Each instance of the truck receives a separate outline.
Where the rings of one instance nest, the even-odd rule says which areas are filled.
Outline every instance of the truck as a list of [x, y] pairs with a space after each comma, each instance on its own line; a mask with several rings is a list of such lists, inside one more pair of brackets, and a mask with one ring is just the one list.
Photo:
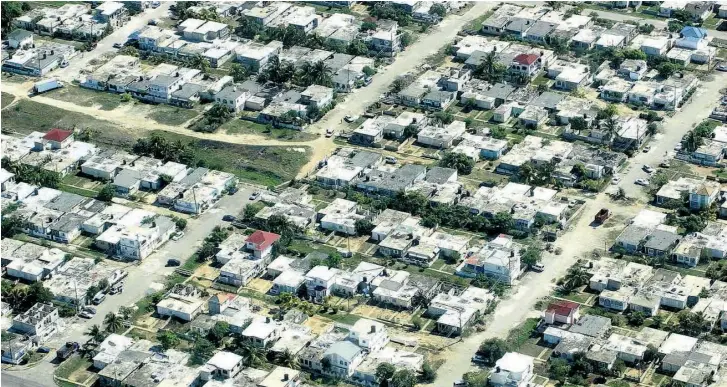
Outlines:
[[63, 83], [54, 78], [49, 78], [51, 79], [42, 80], [35, 83], [33, 87], [33, 94], [40, 94], [44, 92], [52, 90], [63, 87]]
[[599, 223], [604, 223], [607, 218], [610, 217], [610, 212], [607, 208], [603, 208], [595, 215], [594, 220], [594, 222]]
[[62, 361], [66, 359], [79, 349], [79, 344], [76, 342], [65, 342], [67, 343], [56, 351], [56, 356], [58, 360]]

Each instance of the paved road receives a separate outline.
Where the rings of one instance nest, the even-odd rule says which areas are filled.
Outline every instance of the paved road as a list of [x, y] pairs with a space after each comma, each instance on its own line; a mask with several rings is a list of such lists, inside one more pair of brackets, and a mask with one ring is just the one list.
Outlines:
[[42, 387], [55, 386], [52, 382], [49, 384], [43, 384], [27, 380], [6, 372], [4, 372], [0, 378], [1, 384], [5, 387]]
[[[605, 242], [612, 242], [608, 234], [616, 227], [621, 226], [618, 222], [632, 218], [644, 205], [646, 196], [641, 188], [633, 184], [634, 179], [646, 176], [640, 169], [643, 164], [657, 165], [664, 157], [664, 150], [671, 150], [685, 133], [708, 116], [710, 111], [718, 102], [719, 89], [727, 83], [727, 73], [716, 73], [713, 79], [704, 82], [689, 104], [664, 123], [664, 130], [651, 141], [652, 150], [648, 153], [642, 153], [629, 160], [630, 166], [622, 175], [624, 180], [619, 184], [627, 191], [627, 195], [643, 200], [635, 204], [613, 203], [605, 192], [588, 201], [582, 216], [554, 245], [563, 249], [562, 255], [546, 255], [543, 261], [546, 267], [545, 271], [539, 274], [529, 273], [522, 279], [514, 294], [499, 303], [490, 324], [484, 331], [470, 336], [451, 348], [446, 361], [438, 371], [436, 386], [450, 386], [466, 372], [478, 369], [470, 361], [480, 343], [489, 338], [504, 338], [510, 330], [531, 317], [538, 317], [541, 313], [533, 309], [536, 302], [552, 293], [556, 279], [564, 276], [569, 268], [580, 258], [587, 256], [595, 249], [603, 248]], [[615, 215], [601, 227], [591, 224], [594, 214], [602, 207], [609, 207]]]
[[[636, 21], [640, 23], [652, 24], [658, 29], [666, 29], [668, 25], [666, 19], [662, 20], [657, 19], [643, 18], [622, 13], [596, 10], [588, 8], [581, 13], [584, 15], [588, 15], [593, 12], [596, 12], [601, 17], [617, 21]], [[714, 37], [722, 39], [727, 39], [727, 32], [710, 29], [707, 33]]]
[[145, 11], [133, 17], [123, 26], [117, 29], [112, 33], [101, 40], [93, 51], [80, 53], [76, 57], [69, 61], [69, 66], [65, 68], [59, 68], [51, 74], [67, 82], [70, 82], [78, 78], [79, 74], [84, 70], [90, 68], [89, 63], [91, 60], [100, 58], [105, 54], [116, 51], [113, 45], [117, 43], [124, 44], [133, 32], [146, 26], [149, 20], [166, 16], [169, 12], [169, 8], [174, 2], [161, 2], [161, 6], [155, 9], [150, 8]]
[[[147, 291], [154, 282], [164, 283], [166, 276], [173, 272], [174, 268], [165, 267], [168, 257], [180, 257], [184, 262], [201, 245], [203, 240], [215, 226], [225, 224], [221, 219], [223, 215], [230, 214], [237, 215], [249, 201], [248, 197], [256, 189], [248, 186], [241, 186], [239, 191], [233, 195], [224, 197], [211, 208], [197, 218], [189, 220], [186, 228], [184, 237], [177, 241], [168, 241], [162, 248], [143, 260], [140, 265], [129, 265], [128, 270], [129, 274], [125, 280], [124, 292], [116, 295], [109, 295], [104, 302], [96, 307], [97, 313], [91, 320], [76, 318], [63, 329], [63, 337], [55, 337], [48, 345], [56, 348], [66, 341], [86, 342], [89, 338], [84, 334], [94, 323], [102, 327], [104, 316], [110, 312], [117, 312], [121, 306], [131, 306], [145, 295]], [[53, 356], [48, 356], [39, 364], [31, 369], [14, 371], [10, 370], [3, 371], [3, 382], [6, 375], [12, 375], [23, 380], [39, 383], [43, 385], [53, 385], [52, 376], [56, 365], [52, 364]]]

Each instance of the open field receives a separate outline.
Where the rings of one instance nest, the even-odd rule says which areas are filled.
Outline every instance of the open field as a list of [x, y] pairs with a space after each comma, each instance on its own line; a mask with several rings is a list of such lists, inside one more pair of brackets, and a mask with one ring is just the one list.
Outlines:
[[297, 130], [281, 128], [275, 128], [242, 119], [233, 119], [220, 126], [218, 130], [226, 132], [228, 134], [251, 134], [260, 135], [283, 141], [310, 141], [319, 137], [318, 135]]
[[0, 108], [4, 108], [10, 104], [15, 100], [14, 96], [10, 94], [2, 92], [1, 94], [0, 92]]

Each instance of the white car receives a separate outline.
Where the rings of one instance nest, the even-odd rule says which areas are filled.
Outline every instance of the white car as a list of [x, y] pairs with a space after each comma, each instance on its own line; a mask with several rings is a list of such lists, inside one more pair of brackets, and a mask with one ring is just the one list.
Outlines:
[[648, 165], [644, 165], [642, 168], [644, 171], [650, 174], [654, 172], [655, 170], [654, 168]]
[[611, 184], [617, 184], [621, 181], [621, 177], [617, 176], [614, 176], [611, 180]]
[[635, 182], [635, 184], [643, 186], [648, 186], [649, 183], [648, 180], [644, 179], [637, 179]]
[[646, 153], [650, 151], [651, 147], [649, 146], [645, 146], [643, 149], [643, 153]]
[[674, 148], [675, 151], [679, 151], [682, 150], [683, 146], [682, 143], [677, 143]]
[[180, 232], [175, 233], [171, 238], [173, 241], [177, 241], [181, 239], [185, 234], [185, 233], [180, 231]]

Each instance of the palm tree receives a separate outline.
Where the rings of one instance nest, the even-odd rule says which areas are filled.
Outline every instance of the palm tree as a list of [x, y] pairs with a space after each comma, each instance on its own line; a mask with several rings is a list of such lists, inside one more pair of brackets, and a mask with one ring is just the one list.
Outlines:
[[523, 183], [528, 184], [532, 181], [535, 176], [535, 171], [531, 163], [530, 162], [526, 162], [521, 165], [519, 169], [519, 174], [520, 178]]
[[299, 67], [296, 73], [296, 83], [302, 85], [307, 86], [313, 84], [313, 67], [310, 62], [303, 62]]
[[197, 54], [195, 55], [189, 59], [189, 63], [190, 67], [195, 68], [206, 74], [209, 70], [210, 68], [210, 64], [208, 60], [204, 58], [201, 54]]
[[254, 367], [263, 364], [265, 361], [265, 357], [263, 351], [259, 348], [254, 346], [247, 342], [239, 343], [237, 350], [235, 351], [238, 355], [242, 356], [247, 366]]
[[567, 290], [572, 290], [589, 282], [590, 276], [583, 267], [579, 265], [575, 265], [569, 269], [564, 281], [563, 287]]
[[115, 333], [122, 328], [123, 324], [121, 317], [112, 312], [110, 312], [105, 316], [104, 323], [106, 326], [106, 331], [111, 333]]
[[277, 355], [275, 359], [277, 364], [281, 366], [293, 369], [298, 369], [299, 365], [296, 357], [289, 351], [285, 350]]
[[105, 338], [106, 336], [99, 325], [95, 324], [85, 333], [91, 338], [91, 339], [94, 343], [98, 343], [102, 342]]
[[324, 86], [329, 86], [332, 82], [331, 78], [332, 72], [330, 68], [322, 61], [318, 61], [313, 65], [311, 67], [311, 72], [310, 76], [312, 84], [316, 84]]

